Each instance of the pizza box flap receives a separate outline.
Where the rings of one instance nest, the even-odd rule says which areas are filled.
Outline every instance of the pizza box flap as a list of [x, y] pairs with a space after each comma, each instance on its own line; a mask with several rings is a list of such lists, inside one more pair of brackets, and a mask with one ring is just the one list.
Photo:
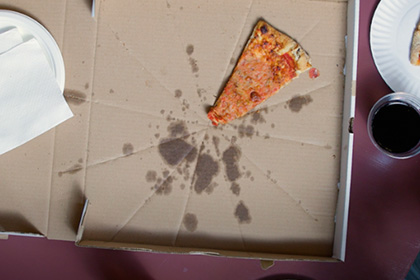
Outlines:
[[[55, 129], [0, 158], [2, 168], [9, 171], [1, 189], [16, 196], [15, 203], [3, 197], [2, 211], [17, 211], [27, 218], [40, 233], [54, 239], [74, 240], [85, 200], [89, 198], [89, 212], [85, 215], [81, 244], [86, 240], [117, 244], [142, 244], [172, 248], [191, 248], [275, 254], [327, 257], [332, 256], [342, 143], [345, 47], [347, 1], [231, 1], [227, 2], [151, 1], [95, 1], [95, 17], [91, 18], [91, 6], [81, 1], [52, 1], [56, 13], [48, 12], [29, 1], [21, 0], [10, 6], [34, 16], [52, 32], [62, 50], [66, 67], [66, 87], [64, 95], [76, 116]], [[311, 56], [313, 65], [320, 70], [320, 77], [312, 81], [306, 72], [246, 116], [227, 125], [214, 127], [206, 117], [207, 110], [216, 100], [234, 67], [258, 19], [263, 19], [298, 41]], [[26, 167], [28, 176], [18, 176]]]

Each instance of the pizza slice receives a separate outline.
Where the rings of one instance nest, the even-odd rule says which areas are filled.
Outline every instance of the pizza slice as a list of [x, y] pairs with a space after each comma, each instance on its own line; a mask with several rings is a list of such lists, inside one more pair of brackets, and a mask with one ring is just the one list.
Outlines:
[[415, 30], [413, 34], [412, 43], [410, 53], [410, 63], [414, 65], [419, 66], [420, 64], [420, 21], [417, 25]]
[[311, 64], [309, 56], [297, 42], [288, 36], [280, 32], [261, 19], [256, 25], [251, 36], [236, 65], [225, 87], [213, 107], [211, 107], [208, 113], [208, 117], [212, 122], [213, 125], [224, 124], [241, 117], [258, 105], [273, 95], [301, 73], [311, 68]]

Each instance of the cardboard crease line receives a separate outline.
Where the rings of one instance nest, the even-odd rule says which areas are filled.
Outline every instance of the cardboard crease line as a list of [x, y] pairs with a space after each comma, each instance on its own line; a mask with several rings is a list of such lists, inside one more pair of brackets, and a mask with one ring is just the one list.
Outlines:
[[124, 158], [126, 158], [133, 155], [139, 154], [143, 152], [157, 147], [162, 143], [166, 143], [174, 141], [178, 139], [180, 139], [190, 135], [195, 135], [207, 130], [207, 128], [205, 129], [200, 130], [190, 133], [186, 134], [176, 138], [173, 138], [168, 141], [164, 142], [160, 142], [159, 144], [146, 147], [146, 148], [134, 151], [131, 153], [127, 155], [121, 155], [111, 158], [100, 161], [95, 162], [87, 165], [87, 168], [95, 167], [96, 166], [106, 164], [109, 162], [115, 161]]
[[[96, 100], [92, 102], [96, 105], [100, 105], [112, 108], [119, 109], [123, 111], [132, 112], [148, 116], [153, 117], [157, 119], [163, 119], [162, 116], [158, 115], [155, 115], [151, 113], [138, 110], [131, 108], [126, 107], [112, 103], [108, 103], [103, 101]], [[183, 117], [182, 115], [181, 117], [176, 116], [177, 120], [187, 121], [191, 121]], [[210, 124], [199, 123], [195, 124], [195, 125], [208, 127], [209, 125]], [[192, 110], [193, 112], [197, 114], [196, 111]]]
[[309, 34], [320, 24], [321, 20], [319, 19], [316, 23], [311, 26], [306, 32], [302, 34], [300, 38], [297, 38], [298, 43], [299, 42], [302, 42], [305, 37]]
[[299, 206], [300, 209], [314, 221], [315, 221], [319, 220], [313, 216], [308, 209], [308, 211], [305, 210], [301, 204], [300, 205], [297, 199], [296, 199], [281, 186], [277, 183], [272, 180], [270, 180], [267, 174], [244, 153], [241, 154], [259, 171], [266, 177], [269, 182], [276, 186], [276, 190], [277, 189], [284, 193], [295, 202], [295, 204]]
[[[52, 130], [53, 138], [53, 142], [51, 146], [51, 155], [52, 159], [51, 161], [50, 182], [48, 194], [48, 210], [45, 228], [46, 228], [46, 234], [44, 235], [48, 236], [50, 225], [51, 207], [52, 205], [51, 200], [53, 188], [52, 189], [53, 183], [53, 174], [54, 176], [53, 170], [55, 158], [56, 138], [56, 130], [57, 128], [53, 129]], [[68, 0], [66, 0], [63, 6], [64, 6], [64, 12], [63, 27], [62, 34], [64, 34], [67, 22], [67, 12]], [[63, 36], [62, 39], [62, 48], [64, 48], [64, 44], [65, 36]]]
[[[100, 14], [99, 12], [96, 16], [97, 19], [96, 24], [96, 30], [94, 35], [96, 36], [94, 46], [93, 62], [92, 73], [91, 82], [92, 86], [90, 95], [92, 100], [93, 89], [95, 88], [95, 72], [97, 61], [97, 48], [99, 37], [98, 35], [100, 23]], [[85, 153], [86, 151], [85, 160], [85, 166], [87, 166], [89, 158], [89, 149], [91, 134], [91, 130], [92, 104], [94, 102], [90, 102], [89, 105], [87, 121], [87, 135], [86, 146]], [[84, 169], [83, 186], [83, 193], [86, 194], [87, 184], [86, 185], [87, 177], [87, 168]]]
[[[328, 143], [319, 143], [311, 142], [300, 140], [290, 138], [286, 138], [277, 136], [270, 135], [269, 138], [283, 141], [292, 142], [300, 144], [304, 144], [314, 146], [325, 149], [325, 147], [329, 145]], [[237, 131], [232, 126], [232, 125], [227, 124], [230, 126], [225, 126], [225, 130], [230, 131], [228, 132], [236, 133]], [[256, 135], [255, 133], [251, 136], [264, 139], [266, 138], [266, 135], [260, 135], [262, 134]]]

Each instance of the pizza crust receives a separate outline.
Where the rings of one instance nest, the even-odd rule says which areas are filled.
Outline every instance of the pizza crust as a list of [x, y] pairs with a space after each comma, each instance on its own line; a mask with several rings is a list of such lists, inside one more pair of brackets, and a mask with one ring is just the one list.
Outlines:
[[414, 31], [413, 36], [411, 48], [410, 57], [410, 63], [414, 65], [419, 66], [420, 64], [420, 22], [417, 26], [416, 30]]

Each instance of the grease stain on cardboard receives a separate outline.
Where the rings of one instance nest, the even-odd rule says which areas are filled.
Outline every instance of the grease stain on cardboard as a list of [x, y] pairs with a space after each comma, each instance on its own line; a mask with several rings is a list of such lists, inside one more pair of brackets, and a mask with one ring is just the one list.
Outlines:
[[88, 96], [82, 92], [75, 90], [69, 89], [65, 89], [63, 94], [65, 99], [67, 103], [75, 105], [80, 105], [86, 102], [86, 97]]
[[182, 95], [182, 91], [180, 89], [176, 89], [178, 90], [175, 90], [175, 96], [176, 98], [180, 98]]
[[147, 182], [155, 182], [157, 179], [157, 172], [153, 170], [149, 170], [146, 174], [146, 176], [145, 177]]
[[188, 44], [190, 45], [187, 45], [186, 50], [186, 52], [188, 56], [192, 55], [192, 54], [194, 51], [194, 46], [192, 44]]
[[173, 176], [169, 176], [164, 179], [163, 178], [163, 182], [159, 184], [159, 183], [155, 185], [156, 193], [156, 194], [161, 195], [168, 195], [171, 193], [172, 189], [172, 184], [174, 180]]
[[252, 114], [251, 123], [257, 125], [255, 124], [265, 123], [266, 121], [263, 116], [261, 111], [258, 111]]
[[239, 196], [240, 192], [240, 185], [238, 183], [234, 182], [232, 182], [230, 189], [234, 195], [235, 194], [237, 196]]
[[249, 209], [248, 208], [244, 203], [243, 201], [240, 201], [236, 207], [234, 214], [240, 224], [244, 224], [245, 223], [249, 224], [251, 222], [251, 218]]
[[183, 159], [196, 148], [182, 139], [178, 138], [176, 139], [170, 140], [166, 142], [161, 142], [158, 147], [161, 156], [168, 165], [174, 166], [178, 165]]
[[313, 101], [312, 97], [308, 94], [306, 95], [299, 95], [295, 96], [287, 102], [287, 105], [292, 112], [296, 112], [296, 113], [300, 111], [304, 105], [307, 105]]
[[123, 154], [127, 156], [132, 154], [134, 152], [134, 148], [132, 144], [130, 143], [125, 143], [122, 148], [122, 150]]
[[191, 67], [192, 73], [194, 73], [196, 74], [196, 77], [199, 75], [195, 73], [199, 73], [198, 72], [199, 70], [198, 64], [196, 59], [191, 56], [193, 54], [194, 50], [194, 46], [192, 44], [188, 44], [186, 48], [186, 52], [189, 57], [188, 60]]
[[248, 125], [240, 124], [237, 129], [238, 133], [238, 135], [240, 138], [247, 137], [251, 138], [254, 135], [255, 131], [254, 127], [252, 125]]
[[228, 149], [223, 152], [222, 159], [225, 165], [225, 169], [228, 180], [232, 182], [240, 178], [241, 174], [239, 170], [238, 163], [239, 160], [241, 156], [241, 152], [239, 148], [237, 146], [231, 145]]
[[198, 220], [196, 215], [192, 213], [186, 213], [183, 220], [183, 224], [187, 230], [187, 231], [192, 232], [196, 231], [198, 226]]
[[216, 136], [213, 136], [212, 139], [215, 149], [216, 153], [219, 158], [220, 155], [220, 151], [219, 146], [220, 142], [220, 138]]
[[218, 173], [219, 169], [219, 165], [217, 161], [213, 159], [213, 157], [206, 153], [204, 153], [199, 155], [197, 162], [196, 169], [194, 176], [195, 183], [194, 184], [194, 189], [196, 193], [200, 194], [204, 191], [210, 194], [213, 190], [215, 185], [211, 183], [213, 179]]

